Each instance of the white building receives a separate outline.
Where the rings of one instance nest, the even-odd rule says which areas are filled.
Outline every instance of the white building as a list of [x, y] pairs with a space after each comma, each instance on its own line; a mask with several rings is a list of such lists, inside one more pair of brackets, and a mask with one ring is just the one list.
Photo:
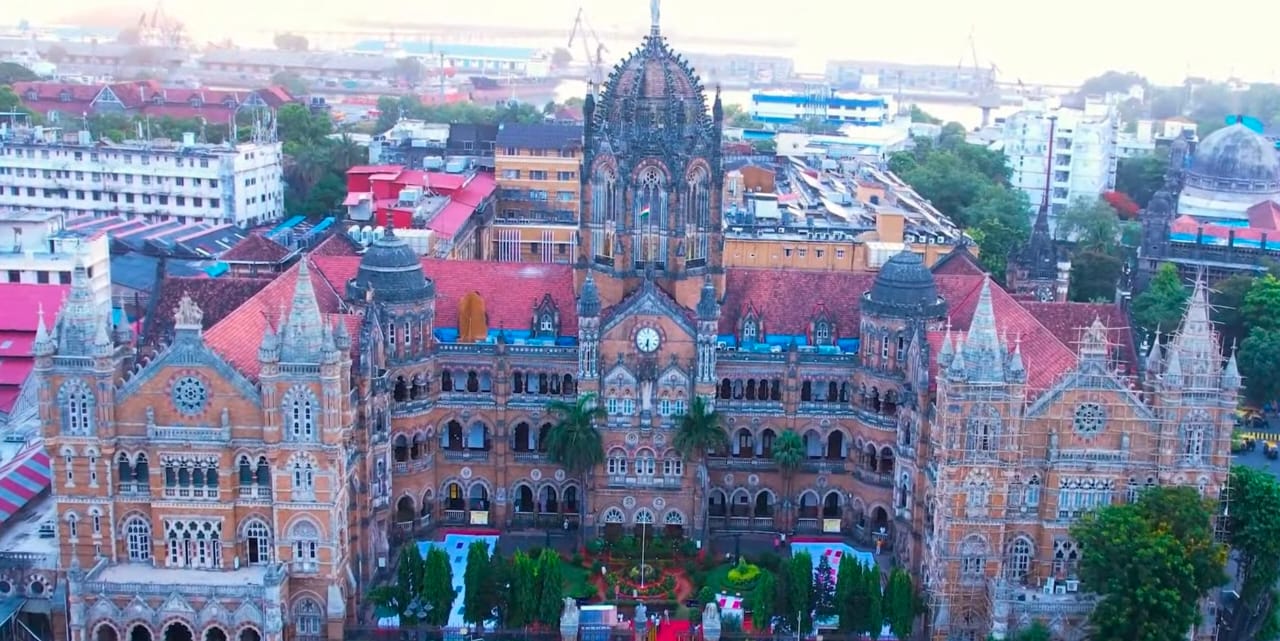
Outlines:
[[798, 158], [817, 157], [829, 159], [855, 159], [873, 164], [883, 163], [893, 152], [905, 149], [910, 140], [909, 129], [904, 126], [866, 127], [847, 126], [841, 129], [841, 135], [820, 135], [790, 132], [779, 132], [775, 138], [777, 155]]
[[181, 141], [158, 140], [147, 142], [105, 143], [92, 141], [88, 131], [65, 135], [57, 128], [0, 129], [0, 197], [5, 205], [17, 209], [60, 212], [69, 214], [121, 215], [159, 221], [212, 222], [252, 226], [284, 217], [283, 153], [280, 142], [253, 142], [233, 146], [196, 143], [191, 133]]
[[82, 234], [65, 230], [66, 213], [53, 211], [0, 209], [0, 283], [53, 284], [69, 285], [78, 258], [84, 263], [96, 301], [105, 313], [111, 309], [111, 284], [109, 242], [107, 233]]
[[1089, 101], [1084, 109], [1048, 108], [1035, 104], [1006, 118], [997, 148], [1002, 148], [1012, 172], [1012, 184], [1026, 193], [1032, 205], [1031, 216], [1045, 196], [1046, 177], [1050, 169], [1050, 133], [1052, 124], [1052, 170], [1050, 186], [1051, 216], [1059, 216], [1073, 200], [1083, 197], [1094, 198], [1114, 188], [1117, 163], [1117, 145], [1119, 118], [1115, 108], [1100, 101]]
[[759, 122], [773, 124], [790, 124], [809, 119], [815, 119], [838, 125], [854, 125], [874, 127], [883, 126], [891, 121], [894, 113], [889, 97], [829, 91], [825, 88], [810, 92], [803, 92], [775, 90], [752, 92], [749, 112], [752, 118]]
[[1136, 120], [1133, 133], [1120, 133], [1117, 138], [1117, 155], [1121, 158], [1127, 158], [1152, 153], [1158, 145], [1167, 144], [1183, 136], [1185, 132], [1189, 132], [1194, 137], [1197, 130], [1197, 124], [1184, 118], [1179, 117], [1171, 119], [1156, 121], [1145, 119]]

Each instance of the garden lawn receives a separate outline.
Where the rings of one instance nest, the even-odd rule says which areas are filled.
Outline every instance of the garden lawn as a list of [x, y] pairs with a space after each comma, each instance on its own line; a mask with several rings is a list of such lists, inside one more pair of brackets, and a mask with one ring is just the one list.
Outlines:
[[714, 594], [718, 594], [725, 590], [728, 586], [728, 582], [727, 577], [729, 572], [735, 565], [731, 563], [726, 563], [717, 566], [710, 570], [707, 574], [703, 585], [698, 588], [700, 590], [704, 587], [711, 587]]
[[588, 597], [594, 599], [599, 596], [598, 589], [592, 581], [593, 576], [590, 570], [562, 559], [561, 568], [564, 595], [573, 598]]

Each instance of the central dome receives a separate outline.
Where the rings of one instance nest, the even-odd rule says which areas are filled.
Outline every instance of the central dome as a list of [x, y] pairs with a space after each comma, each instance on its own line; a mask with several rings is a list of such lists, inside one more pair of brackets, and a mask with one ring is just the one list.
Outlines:
[[904, 251], [891, 257], [881, 268], [875, 279], [871, 290], [864, 295], [862, 305], [863, 309], [874, 314], [890, 316], [925, 317], [940, 317], [945, 315], [946, 303], [939, 295], [933, 275], [919, 255], [911, 251]]
[[1245, 190], [1274, 190], [1280, 181], [1280, 159], [1272, 143], [1243, 124], [1237, 123], [1213, 132], [1204, 138], [1197, 147], [1187, 173], [1188, 184], [1206, 189], [1238, 191]]
[[642, 43], [612, 70], [594, 109], [594, 125], [615, 143], [644, 145], [667, 134], [678, 133], [677, 138], [703, 138], [713, 127], [704, 90], [696, 73], [686, 60], [670, 48], [656, 28]]
[[434, 284], [425, 277], [419, 255], [405, 240], [395, 235], [393, 229], [388, 225], [384, 234], [372, 243], [362, 258], [356, 277], [347, 283], [347, 298], [355, 302], [369, 300], [393, 303], [415, 302], [434, 295]]

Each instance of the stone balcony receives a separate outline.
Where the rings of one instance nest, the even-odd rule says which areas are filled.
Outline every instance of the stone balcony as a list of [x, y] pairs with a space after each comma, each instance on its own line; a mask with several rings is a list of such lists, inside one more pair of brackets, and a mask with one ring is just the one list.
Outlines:
[[81, 594], [131, 595], [166, 597], [174, 593], [257, 601], [268, 598], [268, 589], [279, 585], [286, 579], [288, 572], [284, 564], [247, 566], [239, 568], [203, 569], [154, 567], [151, 563], [127, 563], [111, 565], [105, 560], [88, 572], [78, 589]]

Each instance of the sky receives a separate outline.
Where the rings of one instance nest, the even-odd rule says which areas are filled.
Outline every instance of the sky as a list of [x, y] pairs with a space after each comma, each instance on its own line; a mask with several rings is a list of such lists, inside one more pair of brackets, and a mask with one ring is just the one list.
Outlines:
[[[1280, 62], [1274, 54], [1280, 3], [1273, 0], [1236, 0], [1213, 12], [1212, 4], [1181, 0], [1075, 0], [1052, 2], [1041, 0], [918, 0], [863, 2], [844, 0], [809, 0], [803, 4], [758, 0], [664, 0], [661, 7], [663, 28], [677, 50], [680, 35], [759, 34], [796, 43], [782, 54], [794, 57], [801, 71], [821, 71], [823, 61], [830, 58], [876, 59], [914, 63], [972, 64], [975, 50], [980, 67], [996, 66], [1002, 80], [1073, 84], [1108, 69], [1140, 72], [1158, 83], [1180, 83], [1187, 74], [1221, 79], [1233, 76], [1256, 82], [1280, 82]], [[370, 5], [346, 0], [162, 0], [165, 12], [180, 19], [204, 42], [254, 32], [258, 41], [273, 30], [331, 28], [353, 19], [460, 24], [503, 24], [563, 28], [567, 36], [578, 8], [583, 6], [591, 23], [599, 29], [620, 25], [643, 29], [650, 20], [649, 0], [384, 0]], [[155, 5], [155, 0], [48, 0], [22, 4], [21, 17], [36, 22], [54, 21], [109, 4], [129, 17]], [[635, 44], [605, 42], [614, 56], [620, 56]]]

